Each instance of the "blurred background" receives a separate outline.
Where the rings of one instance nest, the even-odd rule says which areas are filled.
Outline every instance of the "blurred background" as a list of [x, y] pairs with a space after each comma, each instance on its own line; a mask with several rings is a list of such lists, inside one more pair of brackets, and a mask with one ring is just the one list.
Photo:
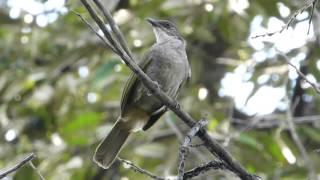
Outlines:
[[[319, 7], [315, 9], [309, 33], [310, 8], [306, 11], [297, 15], [296, 19], [289, 28], [272, 36], [252, 37], [281, 30], [294, 12], [304, 6], [307, 1], [295, 0], [278, 1], [274, 0], [130, 0], [101, 0], [113, 13], [115, 20], [123, 32], [136, 58], [140, 59], [155, 40], [151, 27], [144, 19], [148, 17], [171, 20], [175, 22], [188, 43], [187, 51], [192, 70], [192, 79], [180, 95], [179, 100], [181, 107], [196, 119], [204, 117], [210, 120], [206, 130], [218, 141], [249, 171], [265, 179], [306, 179], [311, 177], [320, 176], [320, 95], [287, 64], [287, 59], [310, 79], [315, 84], [320, 77], [320, 20]], [[89, 179], [124, 180], [149, 179], [147, 177], [131, 170], [117, 161], [109, 170], [99, 169], [92, 161], [92, 156], [99, 141], [107, 134], [119, 114], [119, 102], [122, 90], [130, 71], [115, 54], [108, 50], [96, 36], [72, 11], [76, 11], [93, 23], [85, 9], [78, 0], [0, 0], [0, 169], [12, 166], [30, 152], [34, 152], [38, 157], [32, 161], [46, 179]], [[173, 113], [169, 112], [153, 127], [146, 132], [133, 134], [119, 156], [157, 175], [170, 177], [177, 174], [178, 151], [180, 143], [188, 129]], [[202, 147], [192, 148], [186, 162], [186, 170], [215, 158]], [[38, 179], [36, 172], [29, 166], [25, 166], [5, 179], [29, 180]], [[211, 171], [194, 179], [238, 179], [235, 175], [227, 171]], [[193, 144], [202, 143], [195, 137]]]

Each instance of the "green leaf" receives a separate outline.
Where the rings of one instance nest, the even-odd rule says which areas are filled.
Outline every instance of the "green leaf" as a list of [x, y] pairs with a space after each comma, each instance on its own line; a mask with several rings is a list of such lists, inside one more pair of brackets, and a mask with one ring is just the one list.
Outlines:
[[90, 139], [94, 137], [94, 130], [102, 119], [102, 115], [101, 113], [91, 112], [85, 112], [77, 115], [74, 119], [69, 122], [65, 124], [61, 131], [62, 135], [68, 143], [75, 145], [84, 145], [89, 143]]
[[75, 117], [74, 120], [71, 121], [64, 126], [63, 131], [64, 133], [68, 133], [77, 131], [82, 129], [86, 129], [91, 127], [95, 127], [100, 121], [102, 116], [101, 115], [100, 113], [92, 112], [84, 112]]
[[249, 135], [245, 133], [241, 133], [237, 140], [241, 143], [245, 144], [252, 147], [252, 148], [260, 150], [263, 148], [263, 145], [257, 141], [254, 137], [254, 136]]
[[208, 126], [208, 130], [211, 131], [215, 129], [219, 123], [217, 119], [214, 118], [210, 120]]

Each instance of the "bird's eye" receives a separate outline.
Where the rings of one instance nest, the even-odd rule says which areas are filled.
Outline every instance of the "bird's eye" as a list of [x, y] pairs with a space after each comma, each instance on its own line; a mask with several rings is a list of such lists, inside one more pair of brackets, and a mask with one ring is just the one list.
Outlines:
[[171, 27], [169, 23], [165, 22], [164, 24], [163, 22], [163, 26], [166, 28], [170, 28]]

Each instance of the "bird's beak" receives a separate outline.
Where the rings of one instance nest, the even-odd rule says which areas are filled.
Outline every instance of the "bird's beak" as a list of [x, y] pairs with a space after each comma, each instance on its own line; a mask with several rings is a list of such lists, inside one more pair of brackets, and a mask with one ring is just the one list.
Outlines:
[[158, 24], [157, 20], [150, 18], [145, 19], [154, 27], [159, 27], [159, 22]]

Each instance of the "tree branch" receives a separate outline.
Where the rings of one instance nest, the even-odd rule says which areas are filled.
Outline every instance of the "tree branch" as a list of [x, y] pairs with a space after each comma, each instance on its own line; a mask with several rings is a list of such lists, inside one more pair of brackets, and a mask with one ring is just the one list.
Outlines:
[[[163, 92], [154, 81], [147, 76], [140, 68], [131, 57], [133, 57], [132, 55], [128, 55], [124, 50], [123, 52], [124, 47], [121, 48], [118, 42], [115, 41], [110, 32], [106, 29], [104, 24], [100, 18], [97, 15], [91, 6], [86, 0], [81, 0], [81, 1], [88, 11], [94, 20], [102, 30], [106, 37], [109, 41], [114, 47], [117, 51], [117, 53], [131, 70], [136, 74], [138, 78], [152, 94], [156, 97], [165, 105], [169, 108], [182, 120], [190, 127], [192, 127], [196, 124], [192, 117], [188, 114], [180, 109], [178, 103], [170, 97]], [[215, 155], [225, 162], [235, 174], [236, 174], [242, 179], [256, 179], [256, 177], [251, 175], [236, 161], [232, 157], [223, 147], [211, 138], [205, 130], [200, 130], [197, 135], [204, 143], [208, 150], [214, 155]], [[119, 28], [114, 28], [115, 32], [119, 33]], [[125, 43], [124, 45], [126, 48], [127, 46]], [[106, 8], [105, 11], [109, 11]], [[112, 24], [109, 22], [110, 26]]]
[[6, 170], [1, 171], [0, 174], [0, 179], [1, 179], [7, 176], [7, 175], [16, 171], [30, 161], [34, 158], [35, 158], [35, 157], [34, 153], [31, 153], [31, 154], [27, 156], [21, 161], [17, 163], [17, 164], [10, 168]]
[[38, 175], [40, 179], [41, 180], [45, 180], [44, 176], [43, 176], [37, 168], [32, 162], [33, 161], [29, 161], [29, 164], [32, 168]]
[[[250, 123], [253, 121], [250, 119], [232, 119], [232, 121], [231, 123], [235, 125], [233, 126], [237, 126], [245, 128], [246, 130], [259, 129], [268, 129], [275, 128], [279, 127], [282, 123], [285, 123], [285, 117], [282, 115], [268, 115], [270, 116], [257, 117], [259, 122], [260, 123]], [[320, 122], [320, 115], [315, 115], [313, 116], [293, 117], [292, 118], [293, 123], [298, 124], [296, 125], [305, 124], [318, 124], [316, 123]]]
[[213, 169], [214, 170], [222, 169], [221, 170], [227, 169], [227, 168], [223, 162], [219, 161], [212, 161], [207, 163], [206, 163], [199, 166], [188, 171], [184, 173], [183, 178], [184, 179], [190, 179], [206, 172]]
[[141, 168], [134, 164], [130, 161], [122, 159], [118, 157], [117, 159], [121, 162], [125, 164], [126, 165], [128, 165], [130, 169], [134, 170], [134, 171], [145, 175], [153, 179], [160, 180], [165, 180], [165, 178], [160, 177], [153, 174]]
[[120, 43], [120, 44], [128, 55], [129, 55], [130, 58], [132, 58], [132, 54], [130, 50], [126, 44], [127, 44], [125, 39], [121, 31], [117, 29], [119, 28], [118, 27], [115, 22], [110, 12], [105, 10], [103, 6], [98, 0], [94, 0], [94, 2], [103, 14], [105, 18], [106, 21], [109, 22], [110, 25], [112, 30], [115, 34]]
[[279, 54], [283, 57], [284, 57], [284, 58], [288, 65], [291, 65], [289, 66], [293, 67], [300, 77], [304, 79], [307, 83], [311, 85], [314, 90], [319, 94], [320, 94], [320, 90], [317, 84], [314, 83], [309, 80], [308, 79], [296, 66], [291, 63], [288, 57], [284, 54], [278, 51]]
[[100, 35], [98, 31], [96, 30], [95, 29], [85, 18], [81, 16], [78, 12], [72, 11], [74, 13], [85, 23], [88, 27], [89, 28], [99, 37], [106, 46], [106, 47], [110, 48], [113, 52], [117, 53], [117, 50], [115, 49], [114, 48], [104, 37]]
[[291, 16], [287, 22], [280, 30], [272, 32], [262, 34], [258, 35], [257, 35], [251, 38], [256, 38], [268, 36], [272, 36], [278, 33], [282, 33], [284, 30], [288, 29], [291, 24], [296, 20], [296, 17], [310, 7], [311, 7], [311, 14], [309, 18], [309, 22], [308, 31], [307, 33], [309, 34], [311, 23], [315, 7], [318, 1], [319, 0], [310, 0], [306, 2], [304, 6], [303, 6], [299, 9], [294, 12]]
[[208, 121], [204, 119], [202, 119], [198, 122], [197, 122], [195, 126], [191, 128], [191, 129], [187, 134], [180, 148], [179, 156], [180, 162], [179, 160], [178, 176], [178, 180], [183, 180], [184, 178], [184, 174], [185, 160], [188, 153], [188, 148], [191, 142], [193, 137], [198, 133], [198, 131], [208, 123]]
[[[295, 124], [293, 122], [292, 117], [292, 113], [290, 105], [290, 101], [288, 96], [286, 96], [285, 99], [287, 103], [287, 109], [286, 116], [287, 116], [286, 120], [288, 125], [289, 131], [291, 135], [294, 142], [298, 148], [302, 157], [304, 160], [304, 164], [308, 171], [309, 180], [310, 179], [316, 179], [316, 176], [312, 161], [311, 161], [303, 144], [296, 130]], [[296, 104], [296, 102], [291, 102], [292, 104]]]

